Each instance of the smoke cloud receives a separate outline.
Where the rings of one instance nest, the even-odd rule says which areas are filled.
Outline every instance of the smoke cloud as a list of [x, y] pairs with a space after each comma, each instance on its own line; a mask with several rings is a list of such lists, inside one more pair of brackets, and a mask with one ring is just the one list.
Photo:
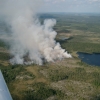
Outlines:
[[56, 60], [60, 60], [64, 58], [71, 58], [71, 55], [67, 53], [68, 52], [61, 48], [60, 44], [55, 41], [55, 38], [57, 34], [53, 29], [53, 27], [56, 23], [56, 20], [54, 19], [46, 19], [42, 25], [41, 24], [36, 16], [37, 11], [42, 3], [41, 0], [0, 0], [0, 15], [4, 16], [5, 19], [8, 24], [9, 22], [9, 24], [11, 28], [11, 35], [12, 39], [10, 45], [10, 52], [13, 57], [10, 61], [13, 64], [30, 64], [35, 63], [41, 65], [42, 65], [44, 61], [47, 62], [53, 62]]

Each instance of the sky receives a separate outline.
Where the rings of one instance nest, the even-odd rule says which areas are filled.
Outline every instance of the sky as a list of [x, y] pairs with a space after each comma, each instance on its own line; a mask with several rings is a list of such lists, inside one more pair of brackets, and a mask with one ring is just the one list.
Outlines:
[[79, 13], [84, 12], [82, 13], [86, 12], [85, 13], [91, 12], [89, 13], [95, 13], [93, 12], [98, 13], [100, 13], [100, 0], [44, 0], [43, 6], [42, 7], [40, 11], [45, 12], [74, 12]]

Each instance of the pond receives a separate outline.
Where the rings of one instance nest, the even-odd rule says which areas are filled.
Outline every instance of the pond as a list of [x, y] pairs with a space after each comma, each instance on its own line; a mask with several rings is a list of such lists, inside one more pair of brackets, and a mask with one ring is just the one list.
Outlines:
[[100, 66], [100, 53], [95, 53], [91, 54], [79, 52], [77, 53], [79, 58], [84, 62], [90, 65], [99, 66]]

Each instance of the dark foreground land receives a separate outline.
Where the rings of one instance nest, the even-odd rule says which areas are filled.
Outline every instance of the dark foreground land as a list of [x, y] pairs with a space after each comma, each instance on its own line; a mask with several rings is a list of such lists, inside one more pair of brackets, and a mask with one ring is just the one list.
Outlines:
[[[64, 59], [61, 61], [57, 61], [54, 63], [47, 63], [41, 66], [36, 65], [34, 64], [29, 66], [19, 65], [11, 65], [9, 62], [9, 57], [10, 59], [9, 52], [5, 44], [0, 40], [0, 68], [2, 71], [7, 84], [13, 98], [13, 100], [100, 100], [100, 67], [96, 66], [91, 66], [87, 64], [82, 62], [78, 57], [77, 52], [82, 52], [91, 53], [95, 52], [96, 53], [100, 53], [100, 16], [98, 13], [97, 15], [91, 14], [44, 14], [40, 16], [41, 23], [43, 19], [48, 18], [53, 18], [57, 19], [57, 24], [54, 28], [58, 33], [57, 38], [56, 36], [56, 41], [60, 42], [62, 47], [72, 54], [73, 58], [69, 59]], [[1, 28], [2, 28], [6, 27], [4, 24]], [[64, 40], [61, 38], [65, 38], [69, 40]]]

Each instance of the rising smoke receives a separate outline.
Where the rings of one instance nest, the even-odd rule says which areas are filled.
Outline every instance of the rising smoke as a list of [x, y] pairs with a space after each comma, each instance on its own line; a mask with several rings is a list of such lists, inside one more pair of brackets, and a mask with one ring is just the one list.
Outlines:
[[55, 38], [57, 34], [53, 29], [53, 27], [56, 23], [56, 20], [54, 19], [48, 19], [44, 20], [44, 22], [42, 26], [41, 24], [36, 16], [36, 13], [38, 9], [42, 3], [41, 0], [0, 0], [0, 14], [5, 17], [6, 22], [10, 24], [12, 36], [12, 41], [10, 44], [10, 52], [13, 57], [10, 61], [13, 64], [30, 64], [35, 63], [41, 65], [42, 65], [44, 61], [47, 62], [53, 62], [56, 60], [60, 60], [64, 58], [70, 58], [71, 56], [71, 55], [67, 53], [68, 52], [61, 48], [60, 44], [55, 41]]

